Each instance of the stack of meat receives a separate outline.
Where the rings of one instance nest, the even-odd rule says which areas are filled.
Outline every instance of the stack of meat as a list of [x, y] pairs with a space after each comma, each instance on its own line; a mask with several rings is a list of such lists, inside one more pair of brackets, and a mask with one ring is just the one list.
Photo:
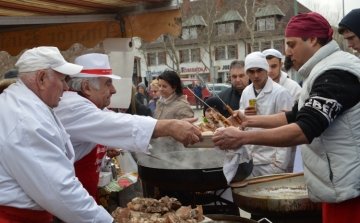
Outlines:
[[112, 215], [117, 223], [195, 223], [200, 222], [204, 219], [203, 217], [202, 206], [197, 206], [197, 208], [193, 209], [189, 206], [188, 207], [182, 206], [180, 202], [175, 198], [170, 198], [166, 196], [159, 200], [150, 198], [135, 198], [127, 204], [127, 208], [123, 208], [119, 207], [114, 211], [113, 211]]

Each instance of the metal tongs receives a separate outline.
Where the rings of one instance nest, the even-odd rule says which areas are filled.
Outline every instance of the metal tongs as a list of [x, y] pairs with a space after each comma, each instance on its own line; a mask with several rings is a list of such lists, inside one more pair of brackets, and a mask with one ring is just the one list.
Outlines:
[[[224, 105], [226, 109], [230, 114], [233, 118], [234, 111], [231, 109], [229, 105], [228, 105], [219, 97], [215, 91], [212, 92], [216, 95], [216, 96]], [[210, 89], [209, 87], [205, 82], [200, 75], [196, 74], [198, 78], [202, 81], [203, 85], [204, 83], [206, 87], [207, 86], [208, 89]], [[234, 119], [239, 123], [237, 124], [241, 124], [242, 123], [241, 119], [237, 116], [234, 117]]]

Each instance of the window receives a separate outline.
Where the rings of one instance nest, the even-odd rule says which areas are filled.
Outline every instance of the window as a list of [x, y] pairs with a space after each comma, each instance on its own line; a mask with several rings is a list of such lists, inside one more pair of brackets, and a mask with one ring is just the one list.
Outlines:
[[226, 30], [225, 24], [218, 24], [218, 35], [220, 36], [225, 34], [225, 30]]
[[148, 53], [148, 65], [151, 66], [155, 66], [157, 65], [156, 60], [156, 53]]
[[273, 45], [274, 45], [274, 49], [275, 49], [277, 50], [283, 54], [284, 54], [284, 50], [283, 48], [284, 44], [283, 40], [274, 40]]
[[274, 30], [275, 30], [275, 18], [273, 17], [268, 17], [270, 18], [266, 18], [258, 19], [257, 22], [257, 31]]
[[227, 23], [225, 24], [218, 24], [218, 34], [219, 36], [223, 35], [234, 34], [234, 23]]
[[234, 23], [227, 23], [226, 26], [226, 34], [234, 34]]
[[266, 30], [274, 30], [275, 28], [275, 21], [274, 17], [269, 17], [271, 18], [266, 18]]
[[180, 62], [183, 63], [190, 62], [189, 49], [184, 49], [186, 50], [182, 50], [178, 51], [180, 52]]
[[197, 28], [193, 27], [194, 28], [190, 28], [190, 34], [189, 32], [190, 37], [188, 38], [192, 39], [196, 39], [197, 37]]
[[253, 45], [253, 52], [260, 51], [259, 42], [255, 42]]
[[188, 28], [183, 28], [182, 31], [182, 37], [184, 40], [189, 39], [190, 39], [190, 35], [189, 30]]
[[263, 51], [267, 49], [270, 49], [271, 47], [271, 41], [264, 41], [263, 43], [262, 41], [261, 47], [261, 51]]
[[200, 62], [200, 49], [198, 48], [194, 49], [191, 49], [191, 61], [194, 62]]
[[166, 53], [164, 52], [159, 52], [158, 55], [158, 65], [162, 65], [166, 64]]
[[182, 81], [184, 86], [184, 88], [188, 88], [193, 89], [193, 82], [191, 81]]
[[183, 28], [182, 33], [182, 38], [186, 40], [187, 39], [196, 39], [198, 37], [197, 34], [197, 28], [195, 27], [191, 27], [193, 28]]
[[237, 51], [236, 53], [237, 49], [237, 46], [235, 45], [228, 45], [227, 48], [228, 52], [227, 50], [227, 57], [228, 55], [227, 59], [237, 59]]
[[225, 48], [225, 46], [221, 46], [217, 47], [217, 58], [218, 60], [222, 60], [226, 59]]
[[257, 24], [257, 30], [260, 31], [264, 31], [265, 29], [266, 20], [264, 19], [258, 19]]

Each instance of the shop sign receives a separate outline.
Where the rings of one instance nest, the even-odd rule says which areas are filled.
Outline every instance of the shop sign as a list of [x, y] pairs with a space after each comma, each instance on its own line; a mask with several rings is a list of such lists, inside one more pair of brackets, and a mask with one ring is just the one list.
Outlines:
[[222, 70], [229, 70], [230, 69], [230, 65], [223, 65], [221, 69]]
[[146, 71], [146, 75], [156, 76], [160, 75], [163, 71]]
[[189, 68], [185, 67], [181, 67], [181, 73], [203, 73], [207, 71], [209, 70], [205, 67], [191, 67]]

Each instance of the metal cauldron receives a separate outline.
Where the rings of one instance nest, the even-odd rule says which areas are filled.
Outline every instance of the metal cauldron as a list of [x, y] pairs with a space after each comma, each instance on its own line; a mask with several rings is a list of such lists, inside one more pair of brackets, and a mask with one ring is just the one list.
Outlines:
[[[205, 191], [222, 189], [228, 187], [226, 179], [223, 173], [224, 154], [213, 150], [205, 151], [198, 151], [189, 150], [185, 151], [180, 151], [156, 154], [159, 159], [147, 156], [138, 157], [138, 167], [139, 177], [148, 184], [161, 188], [171, 190]], [[251, 161], [250, 163], [244, 163], [239, 165], [237, 173], [237, 177], [243, 180], [251, 174], [253, 165]]]
[[258, 221], [253, 220], [245, 218], [240, 217], [238, 216], [228, 215], [214, 214], [210, 214], [205, 216], [213, 220], [213, 223], [251, 223], [266, 222], [270, 223], [271, 222], [266, 219], [262, 219]]
[[[272, 216], [276, 217], [281, 216], [284, 218], [302, 218], [321, 217], [321, 203], [314, 203], [309, 199], [305, 182], [304, 175], [277, 180], [249, 185], [242, 188], [233, 188], [232, 191], [233, 199], [237, 206], [246, 211], [254, 215], [270, 217]], [[267, 178], [264, 176], [260, 178]]]

